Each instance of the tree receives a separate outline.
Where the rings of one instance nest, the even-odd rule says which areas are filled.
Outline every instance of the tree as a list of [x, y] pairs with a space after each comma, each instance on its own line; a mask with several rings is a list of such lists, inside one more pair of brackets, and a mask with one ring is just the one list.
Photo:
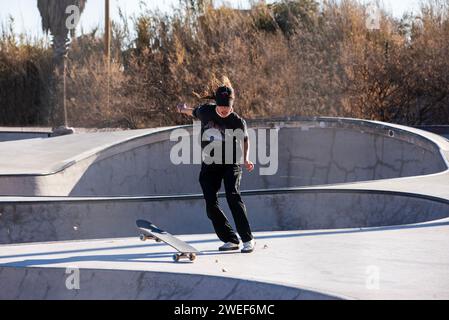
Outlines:
[[[57, 87], [62, 88], [62, 101], [57, 101], [61, 99], [56, 99], [56, 104], [62, 104], [64, 113], [64, 123], [67, 127], [67, 113], [65, 105], [66, 98], [65, 93], [65, 79], [67, 60], [68, 51], [70, 43], [69, 33], [74, 33], [74, 26], [76, 26], [77, 21], [71, 21], [72, 16], [75, 16], [75, 20], [77, 20], [76, 16], [81, 14], [85, 7], [87, 0], [38, 0], [37, 5], [42, 18], [42, 28], [44, 32], [49, 33], [53, 36], [52, 44], [53, 52], [54, 64], [56, 75], [54, 83]], [[73, 12], [70, 10], [70, 6], [76, 6], [78, 10], [77, 12]], [[58, 97], [61, 97], [60, 90], [56, 89], [56, 93]]]
[[313, 24], [312, 17], [317, 14], [319, 5], [315, 0], [283, 0], [267, 6], [273, 11], [274, 18], [278, 25], [285, 35], [289, 36], [295, 33], [298, 28], [305, 27], [309, 27]]
[[191, 14], [195, 14], [199, 15], [203, 14], [206, 9], [211, 6], [213, 7], [213, 0], [180, 0], [181, 7], [183, 7]]

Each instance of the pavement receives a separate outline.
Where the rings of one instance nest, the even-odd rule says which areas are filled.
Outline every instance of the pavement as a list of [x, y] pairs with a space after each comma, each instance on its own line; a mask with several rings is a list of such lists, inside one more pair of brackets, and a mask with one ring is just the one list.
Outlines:
[[[51, 270], [61, 270], [58, 278], [50, 276], [47, 284], [40, 284], [45, 288], [59, 282], [62, 286], [67, 278], [61, 277], [68, 268], [80, 270], [81, 275], [89, 270], [95, 270], [100, 275], [102, 270], [125, 272], [150, 272], [159, 274], [159, 281], [167, 275], [176, 274], [201, 276], [205, 279], [209, 277], [221, 277], [255, 282], [254, 287], [259, 293], [254, 296], [250, 294], [242, 299], [268, 298], [274, 299], [301, 298], [301, 294], [277, 291], [277, 296], [272, 295], [274, 288], [285, 287], [298, 289], [298, 293], [306, 291], [316, 293], [313, 298], [360, 299], [449, 299], [449, 252], [445, 245], [449, 240], [449, 218], [432, 223], [394, 227], [357, 229], [272, 232], [256, 233], [257, 247], [251, 255], [238, 252], [224, 253], [216, 251], [220, 243], [214, 234], [186, 235], [179, 237], [203, 252], [194, 262], [173, 263], [172, 256], [175, 252], [170, 246], [153, 242], [142, 242], [136, 237], [130, 238], [14, 245], [0, 247], [0, 281], [5, 282], [5, 269], [17, 268], [36, 269], [42, 276]], [[76, 298], [84, 298], [84, 294], [91, 295], [93, 286], [97, 297], [109, 298], [104, 279], [91, 277], [88, 292], [83, 292], [85, 282], [80, 284]], [[26, 282], [20, 271], [15, 274], [9, 272], [9, 280], [17, 276], [16, 283], [22, 283], [21, 294], [28, 291], [27, 287], [36, 284]], [[116, 287], [114, 297], [128, 299], [130, 294]], [[192, 287], [176, 297], [182, 299], [190, 298], [196, 288]], [[15, 298], [16, 291], [2, 290], [0, 298]], [[222, 289], [221, 296], [226, 297], [234, 287]], [[208, 292], [196, 293], [197, 298], [208, 299]], [[47, 295], [47, 299], [60, 299], [60, 292], [57, 296]], [[135, 287], [145, 290], [136, 280]], [[153, 287], [153, 291], [161, 290]]]

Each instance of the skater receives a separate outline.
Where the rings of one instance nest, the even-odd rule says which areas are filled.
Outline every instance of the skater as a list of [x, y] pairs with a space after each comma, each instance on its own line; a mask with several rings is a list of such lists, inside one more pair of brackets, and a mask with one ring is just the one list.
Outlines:
[[[217, 194], [223, 181], [225, 189], [227, 202], [231, 211], [239, 234], [243, 243], [242, 253], [250, 253], [254, 251], [255, 243], [248, 220], [246, 207], [242, 200], [240, 193], [240, 184], [242, 176], [242, 169], [241, 162], [238, 156], [239, 151], [238, 146], [243, 144], [243, 164], [249, 173], [253, 171], [254, 165], [249, 159], [249, 142], [246, 123], [234, 110], [235, 93], [228, 78], [224, 77], [222, 85], [217, 88], [213, 95], [203, 98], [215, 100], [215, 104], [207, 103], [191, 109], [185, 103], [177, 106], [178, 112], [191, 116], [201, 121], [201, 145], [203, 152], [203, 159], [199, 181], [205, 197], [207, 216], [211, 220], [217, 236], [225, 244], [218, 249], [222, 251], [240, 250], [240, 241], [222, 210], [219, 206]], [[222, 150], [221, 155], [216, 156], [214, 150], [209, 154], [205, 154], [205, 148], [212, 142]], [[226, 139], [232, 139], [232, 155], [225, 147]], [[242, 133], [240, 139], [229, 136], [229, 132], [238, 132]]]

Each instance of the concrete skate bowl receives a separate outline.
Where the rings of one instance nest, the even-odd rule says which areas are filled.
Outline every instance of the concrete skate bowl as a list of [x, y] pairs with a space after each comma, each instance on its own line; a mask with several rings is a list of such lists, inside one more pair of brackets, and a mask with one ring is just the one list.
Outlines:
[[66, 283], [67, 276], [65, 268], [6, 266], [1, 266], [0, 271], [0, 282], [3, 290], [0, 291], [0, 299], [5, 300], [92, 300], [199, 300], [333, 300], [346, 298], [333, 295], [295, 287], [256, 281], [245, 280], [236, 278], [189, 274], [161, 272], [99, 269], [81, 269], [80, 290], [67, 290]]
[[[379, 127], [367, 125], [360, 127], [360, 123], [323, 121], [316, 122], [256, 122], [252, 124], [259, 134], [272, 129], [277, 129], [279, 145], [277, 150], [279, 157], [274, 175], [246, 174], [242, 183], [242, 190], [255, 190], [312, 186], [424, 175], [440, 172], [447, 169], [446, 165], [440, 154], [437, 146], [418, 136], [413, 137], [400, 131], [384, 128], [379, 131]], [[94, 196], [133, 196], [195, 194], [201, 192], [198, 180], [200, 165], [173, 165], [170, 159], [170, 151], [177, 142], [169, 141], [170, 130], [165, 132], [153, 134], [142, 139], [143, 146], [124, 152], [119, 151], [112, 156], [102, 155], [84, 171], [68, 194], [56, 194], [49, 190], [45, 195]], [[263, 144], [268, 151], [271, 145], [268, 137], [267, 142]], [[272, 164], [264, 164], [259, 166], [268, 169]], [[158, 142], [144, 142], [153, 139]], [[254, 138], [254, 147], [258, 143]]]
[[[170, 156], [171, 150], [179, 141], [170, 141], [170, 136], [176, 128], [144, 130], [114, 133], [82, 134], [42, 140], [35, 140], [19, 144], [9, 144], [7, 148], [16, 148], [10, 153], [14, 156], [3, 155], [0, 168], [0, 195], [19, 196], [45, 196], [94, 197], [176, 195], [202, 193], [198, 181], [200, 166], [191, 164], [173, 165]], [[379, 123], [347, 119], [318, 118], [286, 121], [254, 121], [249, 125], [256, 130], [252, 150], [263, 154], [278, 153], [278, 163], [262, 163], [261, 156], [257, 156], [258, 166], [253, 174], [244, 174], [241, 190], [258, 190], [305, 187], [428, 175], [448, 170], [437, 143], [411, 129]], [[278, 148], [273, 148], [267, 133], [271, 128], [272, 134], [278, 136]], [[260, 169], [271, 169], [276, 174], [262, 175]], [[17, 158], [28, 158], [30, 163], [25, 163], [21, 168]], [[192, 127], [182, 127], [188, 137]], [[26, 157], [20, 156], [28, 150], [35, 153]], [[261, 142], [261, 135], [267, 136], [267, 142]], [[35, 166], [36, 161], [40, 163], [40, 167]], [[448, 142], [440, 137], [442, 143]]]
[[[427, 222], [449, 217], [448, 142], [439, 136], [415, 129], [382, 123], [351, 119], [315, 118], [293, 120], [255, 121], [249, 126], [260, 129], [276, 129], [279, 136], [279, 171], [271, 177], [245, 173], [242, 185], [243, 195], [255, 231], [336, 229], [383, 227]], [[134, 220], [146, 218], [175, 234], [189, 234], [214, 232], [205, 213], [204, 204], [197, 181], [199, 165], [174, 166], [169, 159], [170, 149], [177, 141], [168, 141], [173, 128], [159, 130], [118, 133], [114, 137], [100, 136], [101, 145], [82, 152], [78, 151], [79, 156], [51, 165], [51, 171], [34, 174], [2, 176], [2, 192], [12, 185], [15, 189], [0, 199], [0, 243], [70, 240], [136, 236]], [[83, 137], [60, 137], [62, 145], [80, 141]], [[226, 198], [221, 194], [220, 200], [227, 214]], [[90, 141], [99, 136], [89, 136]], [[7, 184], [4, 179], [15, 182]]]

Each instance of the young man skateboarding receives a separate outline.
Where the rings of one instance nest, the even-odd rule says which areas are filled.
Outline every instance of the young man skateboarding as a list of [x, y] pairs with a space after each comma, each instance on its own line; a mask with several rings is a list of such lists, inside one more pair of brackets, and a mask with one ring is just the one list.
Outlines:
[[[254, 165], [249, 159], [249, 141], [246, 123], [233, 109], [235, 97], [234, 91], [228, 79], [225, 79], [225, 84], [219, 87], [214, 93], [215, 104], [204, 104], [194, 108], [190, 108], [185, 104], [177, 105], [178, 112], [194, 117], [201, 121], [201, 144], [203, 152], [203, 161], [199, 181], [201, 185], [206, 203], [207, 214], [212, 223], [217, 235], [225, 244], [218, 249], [222, 251], [240, 250], [240, 241], [223, 212], [219, 206], [217, 194], [223, 180], [225, 189], [227, 201], [231, 211], [239, 234], [243, 242], [243, 248], [240, 252], [247, 253], [253, 252], [255, 245], [247, 215], [246, 207], [242, 200], [240, 193], [240, 184], [242, 176], [242, 169], [238, 155], [238, 134], [232, 135], [232, 133], [241, 133], [241, 140], [243, 140], [243, 162], [246, 169], [250, 172], [254, 170]], [[232, 145], [232, 150], [226, 147]], [[216, 147], [210, 149], [211, 144]], [[207, 149], [211, 153], [204, 153]]]

